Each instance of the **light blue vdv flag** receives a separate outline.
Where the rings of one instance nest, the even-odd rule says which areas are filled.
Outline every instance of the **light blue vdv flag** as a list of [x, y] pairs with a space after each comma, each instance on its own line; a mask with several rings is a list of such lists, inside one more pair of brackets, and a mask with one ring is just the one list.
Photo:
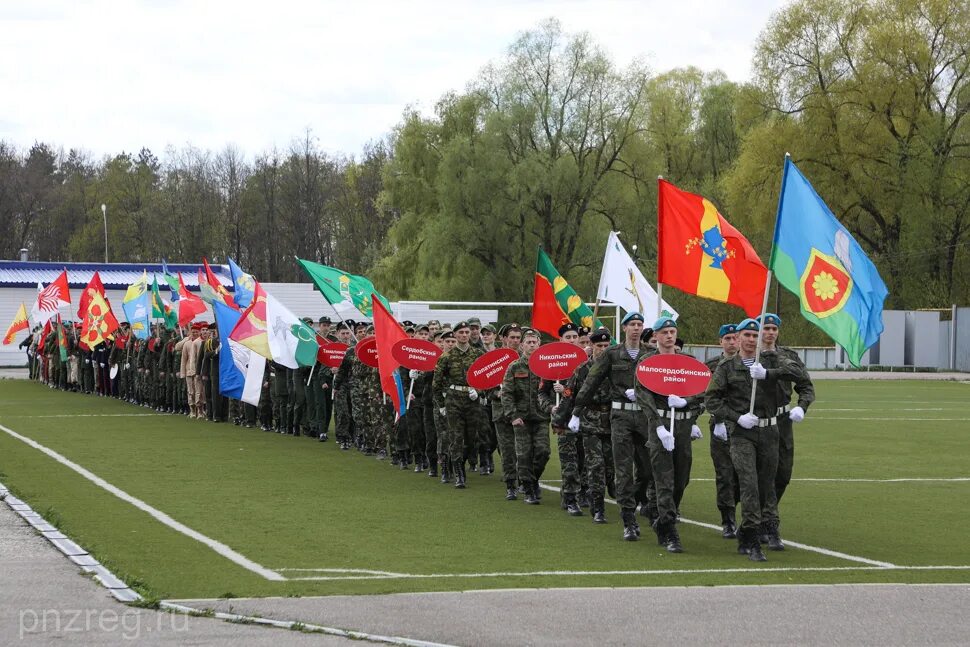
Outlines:
[[888, 290], [876, 267], [851, 234], [840, 222], [791, 160], [786, 157], [771, 257], [769, 267], [781, 285], [799, 296], [802, 315], [821, 329], [845, 349], [852, 364], [858, 366], [864, 352], [877, 342], [883, 330], [882, 313]]
[[145, 291], [138, 297], [130, 301], [122, 303], [122, 307], [132, 332], [138, 339], [147, 340], [150, 336], [150, 321], [151, 311], [150, 292]]
[[228, 258], [229, 264], [234, 287], [233, 299], [238, 306], [242, 309], [247, 308], [251, 303], [253, 298], [255, 286], [255, 280], [253, 276], [242, 271], [240, 267], [234, 262], [232, 258]]

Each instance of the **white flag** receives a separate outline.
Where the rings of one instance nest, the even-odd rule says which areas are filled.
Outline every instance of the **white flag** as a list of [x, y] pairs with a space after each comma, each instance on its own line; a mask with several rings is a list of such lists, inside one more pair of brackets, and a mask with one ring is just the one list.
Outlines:
[[[652, 285], [647, 281], [620, 241], [616, 232], [611, 232], [607, 245], [597, 296], [598, 300], [621, 306], [627, 312], [638, 311], [644, 316], [646, 325], [651, 325], [654, 317], [658, 317], [658, 296]], [[667, 316], [677, 319], [678, 313], [664, 300], [659, 316]]]
[[265, 369], [265, 358], [250, 349], [235, 341], [230, 339], [229, 343], [233, 361], [236, 366], [244, 376], [244, 382], [243, 391], [240, 399], [254, 406], [258, 406], [260, 398]]
[[293, 369], [315, 365], [319, 346], [314, 331], [290, 311], [272, 295], [266, 294], [266, 320], [268, 344], [274, 361]]

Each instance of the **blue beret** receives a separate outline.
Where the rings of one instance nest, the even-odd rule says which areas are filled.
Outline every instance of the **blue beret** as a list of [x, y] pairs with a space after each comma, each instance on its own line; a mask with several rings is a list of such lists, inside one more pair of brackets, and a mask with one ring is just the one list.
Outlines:
[[675, 320], [669, 317], [662, 317], [654, 322], [652, 329], [655, 333], [665, 328], [678, 328]]
[[729, 324], [731, 323], [722, 325], [719, 329], [719, 338], [723, 338], [725, 335], [732, 334], [736, 333], [738, 328], [736, 324]]
[[631, 311], [625, 315], [621, 322], [621, 325], [625, 325], [631, 321], [637, 321], [644, 322], [644, 318], [642, 314], [635, 311]]
[[746, 331], [756, 331], [756, 332], [760, 330], [760, 325], [758, 321], [752, 318], [746, 318], [737, 325], [737, 332]]
[[759, 317], [759, 320], [763, 322], [763, 324], [770, 325], [781, 326], [781, 319], [778, 315], [771, 313], [765, 313], [763, 317]]

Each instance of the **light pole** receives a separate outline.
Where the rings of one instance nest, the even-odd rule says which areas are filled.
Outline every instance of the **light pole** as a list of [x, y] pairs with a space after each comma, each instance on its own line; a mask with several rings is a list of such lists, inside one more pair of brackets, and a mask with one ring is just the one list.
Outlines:
[[103, 217], [104, 225], [104, 237], [105, 257], [104, 261], [106, 265], [108, 262], [108, 236], [107, 231], [106, 208], [106, 204], [102, 203], [101, 208]]

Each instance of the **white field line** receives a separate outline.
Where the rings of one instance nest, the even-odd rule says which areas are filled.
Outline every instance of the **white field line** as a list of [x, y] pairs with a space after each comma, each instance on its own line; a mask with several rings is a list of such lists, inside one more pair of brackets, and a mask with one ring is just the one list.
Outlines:
[[[847, 482], [870, 483], [938, 482], [970, 482], [970, 477], [954, 477], [950, 478], [940, 477], [941, 478], [929, 477], [895, 478], [876, 479], [858, 478], [793, 478], [792, 481], [807, 482]], [[691, 478], [691, 481], [714, 482], [714, 478]]]
[[449, 645], [401, 637], [379, 635], [364, 632], [352, 631], [319, 625], [292, 621], [282, 621], [262, 617], [222, 612], [207, 613], [208, 610], [191, 607], [162, 600], [159, 607], [172, 611], [193, 614], [200, 614], [232, 622], [239, 622], [256, 624], [292, 630], [320, 633], [354, 639], [411, 647], [450, 647]]
[[[923, 571], [970, 570], [970, 565], [908, 566], [893, 565], [888, 567], [868, 566], [821, 567], [751, 567], [696, 569], [609, 570], [557, 570], [522, 572], [456, 573], [419, 574], [403, 573], [396, 573], [385, 575], [310, 576], [298, 577], [289, 577], [286, 581], [318, 581], [416, 579], [473, 579], [507, 577], [583, 576], [652, 575], [715, 574], [757, 573], [774, 572], [836, 572], [859, 571]], [[276, 569], [281, 570], [304, 572], [329, 572], [331, 569]]]
[[[794, 547], [828, 556], [884, 568], [891, 568], [895, 566], [894, 564], [865, 558], [823, 548], [800, 543], [785, 539], [786, 544]], [[721, 526], [693, 520], [681, 518], [681, 522], [706, 528], [718, 531], [722, 530]], [[549, 485], [541, 484], [540, 487], [551, 491], [560, 492], [561, 488]], [[609, 499], [605, 499], [605, 501], [615, 504], [615, 500]]]
[[[960, 422], [970, 421], [970, 417], [952, 418], [927, 418], [905, 417], [841, 417], [819, 416], [813, 416], [810, 420], [822, 420], [826, 421], [831, 420], [849, 420], [859, 422], [884, 421], [913, 421], [920, 422], [943, 421], [962, 421]], [[810, 419], [806, 415], [806, 420]]]
[[287, 578], [249, 559], [225, 545], [175, 520], [166, 514], [115, 486], [49, 448], [0, 424], [0, 430], [42, 452], [98, 486], [148, 514], [161, 523], [207, 546], [222, 556], [240, 566], [269, 580], [282, 581]]

